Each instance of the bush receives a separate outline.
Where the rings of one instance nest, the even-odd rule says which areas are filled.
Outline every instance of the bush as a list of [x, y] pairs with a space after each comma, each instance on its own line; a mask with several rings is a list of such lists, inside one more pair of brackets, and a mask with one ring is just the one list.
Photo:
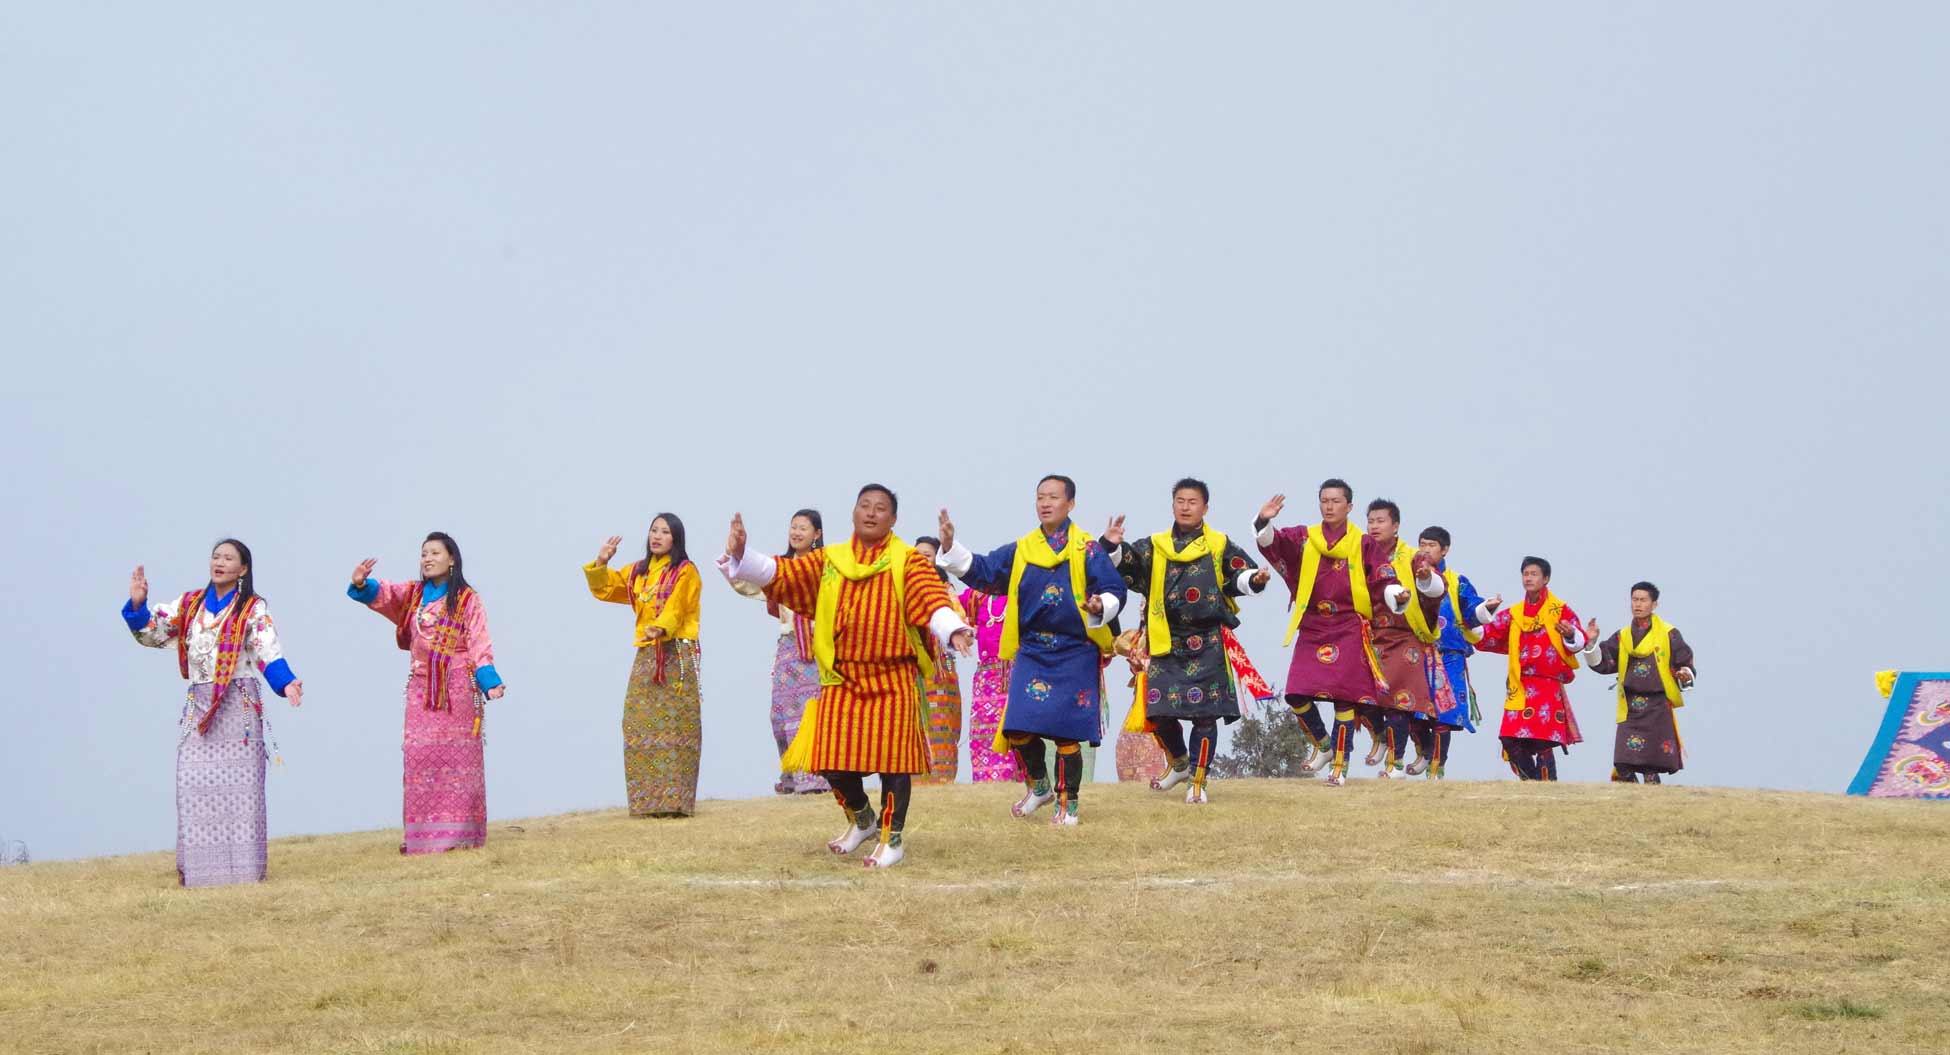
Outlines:
[[1314, 753], [1313, 746], [1287, 708], [1276, 700], [1256, 703], [1253, 714], [1246, 715], [1234, 726], [1227, 751], [1215, 758], [1212, 768], [1213, 774], [1225, 778], [1248, 777], [1307, 778], [1316, 775], [1306, 766]]

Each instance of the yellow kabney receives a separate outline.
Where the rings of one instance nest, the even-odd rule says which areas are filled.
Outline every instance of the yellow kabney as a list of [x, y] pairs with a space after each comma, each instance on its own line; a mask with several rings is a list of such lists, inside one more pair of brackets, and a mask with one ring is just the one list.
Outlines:
[[1543, 629], [1546, 633], [1549, 641], [1567, 667], [1574, 669], [1578, 666], [1576, 656], [1566, 648], [1557, 627], [1565, 604], [1546, 589], [1537, 616], [1525, 616], [1522, 601], [1512, 614], [1512, 622], [1507, 644], [1508, 658], [1508, 670], [1506, 682], [1506, 711], [1522, 711], [1524, 704], [1521, 677], [1521, 635]]
[[[1002, 660], [1011, 660], [1019, 653], [1021, 613], [1019, 594], [1024, 573], [1030, 564], [1049, 570], [1067, 562], [1073, 600], [1090, 640], [1098, 646], [1101, 655], [1110, 655], [1113, 649], [1113, 638], [1108, 625], [1091, 628], [1091, 616], [1086, 607], [1087, 578], [1085, 569], [1088, 545], [1094, 538], [1072, 522], [1063, 550], [1054, 550], [1040, 528], [1017, 540], [1010, 576], [998, 656]], [[1009, 748], [1003, 731], [1006, 726], [1007, 706], [1006, 699], [990, 746], [993, 751], [1004, 754]]]
[[1654, 659], [1666, 698], [1674, 709], [1683, 706], [1682, 695], [1671, 668], [1670, 641], [1671, 627], [1654, 614], [1644, 637], [1634, 644], [1630, 623], [1619, 630], [1617, 722], [1621, 724], [1627, 720], [1629, 713], [1625, 681], [1629, 659], [1650, 657]]
[[1324, 543], [1324, 526], [1316, 523], [1308, 531], [1303, 551], [1299, 580], [1294, 596], [1293, 611], [1282, 646], [1291, 646], [1309, 606], [1322, 558], [1345, 560], [1349, 561], [1349, 579], [1354, 607], [1364, 622], [1372, 618], [1371, 602], [1362, 555], [1362, 542], [1366, 535], [1349, 525], [1342, 539], [1330, 548]]
[[[1413, 559], [1417, 553], [1417, 549], [1398, 539], [1397, 546], [1391, 562], [1398, 582], [1406, 589], [1414, 591], [1416, 578], [1413, 568]], [[1438, 627], [1430, 625], [1417, 599], [1411, 595], [1405, 614], [1410, 628], [1418, 640], [1426, 644], [1436, 644], [1440, 636]]]
[[[842, 581], [859, 581], [890, 571], [894, 572], [895, 610], [904, 627], [912, 651], [921, 668], [923, 679], [932, 678], [933, 666], [919, 628], [907, 623], [905, 604], [905, 562], [912, 548], [897, 536], [888, 535], [886, 548], [876, 560], [864, 564], [853, 555], [851, 540], [822, 548], [825, 560], [815, 604], [813, 649], [822, 687], [844, 684], [845, 680], [836, 670], [834, 634]], [[817, 723], [817, 696], [807, 701], [797, 733], [779, 762], [783, 772], [800, 772], [808, 770]], [[920, 720], [925, 732], [925, 708], [919, 708]]]

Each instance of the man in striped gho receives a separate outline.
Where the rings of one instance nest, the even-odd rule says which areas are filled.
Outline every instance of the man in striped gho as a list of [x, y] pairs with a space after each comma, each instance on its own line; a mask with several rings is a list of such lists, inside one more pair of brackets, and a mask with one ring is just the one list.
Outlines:
[[799, 732], [781, 765], [816, 772], [828, 781], [847, 818], [849, 827], [827, 845], [834, 854], [849, 854], [876, 831], [876, 816], [865, 791], [865, 776], [878, 773], [882, 791], [878, 846], [865, 862], [867, 868], [890, 868], [904, 857], [903, 832], [914, 775], [929, 772], [930, 756], [922, 719], [921, 686], [932, 670], [923, 631], [968, 656], [975, 647], [974, 631], [958, 616], [942, 581], [926, 558], [892, 533], [898, 510], [897, 496], [881, 484], [867, 484], [856, 497], [851, 539], [797, 556], [773, 557], [749, 551], [742, 517], [734, 514], [725, 554], [717, 564], [728, 580], [762, 586], [766, 598], [794, 611], [814, 613], [814, 656], [820, 669], [820, 694], [806, 706]]

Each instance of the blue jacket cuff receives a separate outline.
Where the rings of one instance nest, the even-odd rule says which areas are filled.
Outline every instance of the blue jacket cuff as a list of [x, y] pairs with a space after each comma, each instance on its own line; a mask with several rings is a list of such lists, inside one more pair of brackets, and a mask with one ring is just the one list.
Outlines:
[[374, 580], [368, 578], [363, 589], [348, 584], [347, 596], [359, 603], [369, 605], [379, 597], [380, 591], [379, 584]]
[[282, 698], [285, 694], [286, 688], [295, 680], [295, 676], [284, 659], [280, 658], [264, 668], [263, 674], [273, 692]]
[[139, 608], [130, 600], [125, 602], [121, 612], [127, 626], [131, 632], [138, 632], [148, 627], [153, 616], [146, 605]]
[[476, 673], [476, 679], [479, 689], [484, 693], [503, 684], [502, 679], [493, 665], [491, 664], [477, 668]]

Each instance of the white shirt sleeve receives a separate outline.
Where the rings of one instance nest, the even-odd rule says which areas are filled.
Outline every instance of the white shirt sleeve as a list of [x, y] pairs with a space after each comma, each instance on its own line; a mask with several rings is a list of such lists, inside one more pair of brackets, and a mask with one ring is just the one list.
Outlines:
[[1102, 611], [1100, 615], [1088, 618], [1086, 623], [1087, 629], [1094, 629], [1105, 626], [1114, 618], [1121, 607], [1121, 603], [1115, 595], [1107, 593], [1097, 595], [1102, 604]]
[[1235, 585], [1236, 589], [1244, 594], [1257, 594], [1264, 591], [1265, 585], [1255, 586], [1252, 581], [1254, 575], [1257, 574], [1257, 570], [1249, 568], [1241, 571], [1236, 578]]
[[1446, 592], [1446, 582], [1440, 577], [1431, 572], [1425, 576], [1417, 579], [1417, 586], [1420, 592], [1425, 596], [1433, 598], [1441, 598]]
[[1399, 584], [1390, 584], [1384, 587], [1384, 597], [1386, 605], [1391, 612], [1398, 613], [1405, 611], [1408, 600], [1408, 591]]
[[1260, 529], [1255, 536], [1256, 543], [1263, 548], [1272, 547], [1276, 537], [1276, 530], [1273, 523], [1269, 521], [1266, 526]]
[[721, 555], [717, 561], [717, 566], [728, 582], [734, 584], [742, 582], [761, 587], [771, 584], [776, 575], [776, 561], [771, 557], [748, 547], [741, 561], [735, 560], [728, 554]]
[[950, 638], [962, 629], [973, 629], [957, 616], [952, 606], [938, 609], [930, 616], [929, 629], [944, 647], [948, 646]]
[[1480, 627], [1485, 627], [1494, 622], [1497, 613], [1491, 609], [1486, 599], [1475, 608], [1475, 615]]
[[935, 561], [936, 565], [958, 579], [964, 576], [972, 566], [973, 555], [958, 538], [947, 551], [938, 553]]

